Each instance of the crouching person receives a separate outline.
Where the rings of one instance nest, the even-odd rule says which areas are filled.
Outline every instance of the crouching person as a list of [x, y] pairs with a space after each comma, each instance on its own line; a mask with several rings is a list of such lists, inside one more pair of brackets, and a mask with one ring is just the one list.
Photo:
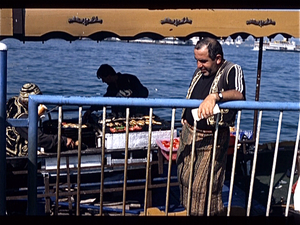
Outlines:
[[[27, 83], [22, 86], [20, 91], [19, 96], [15, 96], [11, 98], [7, 101], [6, 110], [7, 118], [19, 119], [20, 118], [28, 118], [28, 96], [42, 94], [41, 90], [39, 88], [36, 84], [32, 83]], [[13, 127], [8, 125], [6, 128], [6, 156], [28, 156], [28, 127]], [[46, 134], [39, 128], [38, 131], [38, 146], [44, 149], [45, 152], [56, 152], [58, 143], [58, 135]], [[74, 149], [75, 144], [73, 140], [69, 138], [62, 136], [61, 141], [61, 146], [62, 150]]]

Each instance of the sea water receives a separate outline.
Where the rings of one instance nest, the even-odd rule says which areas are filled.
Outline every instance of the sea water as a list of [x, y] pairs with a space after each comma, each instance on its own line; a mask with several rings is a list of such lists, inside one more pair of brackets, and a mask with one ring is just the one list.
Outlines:
[[[165, 45], [121, 42], [110, 42], [106, 41], [98, 42], [90, 40], [79, 40], [71, 42], [59, 39], [53, 39], [43, 42], [21, 42], [15, 39], [5, 39], [1, 41], [8, 46], [7, 89], [7, 98], [17, 95], [22, 85], [27, 82], [35, 82], [41, 89], [43, 94], [52, 95], [77, 96], [102, 96], [106, 91], [107, 85], [96, 77], [96, 72], [100, 65], [106, 63], [111, 65], [117, 72], [135, 74], [140, 80], [149, 90], [149, 98], [161, 98], [184, 99], [196, 65], [193, 50], [194, 46]], [[263, 51], [259, 101], [300, 102], [299, 82], [300, 78], [300, 54], [293, 52], [273, 52]], [[223, 45], [225, 59], [241, 65], [244, 72], [246, 84], [246, 98], [251, 101], [255, 100], [257, 70], [258, 60], [258, 52], [253, 50], [251, 45], [228, 45]], [[279, 112], [273, 111], [263, 112], [260, 142], [271, 142], [276, 140]], [[281, 135], [280, 139], [292, 141], [296, 140], [297, 127], [299, 112], [284, 112]], [[253, 111], [243, 110], [242, 116], [241, 130], [253, 130]], [[171, 109], [154, 109], [154, 113], [167, 120], [171, 120]], [[176, 111], [176, 120], [180, 120], [181, 108]]]

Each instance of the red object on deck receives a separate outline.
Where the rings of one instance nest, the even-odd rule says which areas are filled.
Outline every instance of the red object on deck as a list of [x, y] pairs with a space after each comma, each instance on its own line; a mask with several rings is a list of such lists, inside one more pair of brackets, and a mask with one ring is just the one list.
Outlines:
[[[158, 146], [159, 147], [162, 154], [168, 161], [169, 159], [170, 144], [170, 140], [166, 139], [162, 139], [164, 140], [156, 140], [156, 142]], [[178, 138], [174, 138], [173, 142], [172, 159], [172, 160], [176, 160], [177, 155], [177, 151], [179, 147], [179, 136]]]
[[[162, 154], [167, 160], [169, 160], [170, 142], [170, 140], [164, 139], [160, 140], [156, 140], [156, 142], [158, 146], [159, 147]], [[235, 137], [235, 135], [231, 133], [230, 134], [230, 138], [229, 145], [227, 153], [228, 155], [232, 155], [234, 151]], [[172, 160], [176, 160], [178, 147], [179, 147], [179, 137], [175, 138], [174, 137], [173, 145]]]
[[227, 153], [228, 155], [232, 155], [234, 152], [235, 137], [235, 135], [231, 133], [230, 134], [230, 139]]
[[292, 192], [294, 195], [296, 187], [297, 186], [298, 180], [293, 184], [292, 188]]

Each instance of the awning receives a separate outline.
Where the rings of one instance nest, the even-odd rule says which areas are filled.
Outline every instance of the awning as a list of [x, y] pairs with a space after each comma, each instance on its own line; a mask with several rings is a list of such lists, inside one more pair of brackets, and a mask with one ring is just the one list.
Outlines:
[[25, 41], [43, 41], [53, 38], [62, 38], [66, 40], [74, 40], [86, 37], [91, 39], [100, 41], [107, 37], [117, 37], [121, 39], [134, 39], [142, 37], [149, 37], [155, 39], [161, 39], [167, 37], [176, 37], [182, 39], [188, 39], [194, 36], [210, 36], [218, 38], [226, 38], [230, 35], [233, 39], [240, 35], [244, 39], [251, 35], [256, 38], [263, 37], [274, 38], [277, 34], [281, 34], [287, 38], [291, 37], [300, 38], [300, 27], [299, 29], [300, 10], [267, 10], [223, 9], [169, 9], [161, 10], [139, 9], [42, 9], [33, 8], [35, 9], [0, 9], [0, 39], [12, 37]]

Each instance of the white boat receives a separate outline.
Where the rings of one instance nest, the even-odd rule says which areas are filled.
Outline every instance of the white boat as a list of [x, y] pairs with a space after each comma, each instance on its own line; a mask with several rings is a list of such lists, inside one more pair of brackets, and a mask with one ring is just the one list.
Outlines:
[[243, 42], [243, 40], [240, 36], [238, 37], [234, 40], [234, 45], [235, 43], [236, 47], [240, 47], [238, 46], [241, 45]]
[[222, 39], [222, 38], [218, 40], [221, 45], [224, 45], [225, 42], [224, 39]]
[[193, 44], [192, 40], [186, 40], [188, 41], [181, 40], [178, 38], [172, 37], [168, 37], [161, 40], [154, 40], [150, 38], [146, 37], [142, 37], [144, 38], [141, 38], [133, 40], [129, 40], [128, 42], [137, 43], [156, 44], [160, 44], [173, 45], [193, 45]]
[[266, 46], [266, 50], [269, 51], [285, 51], [300, 52], [300, 46], [297, 46], [295, 43], [295, 41], [287, 41], [286, 39], [282, 39], [284, 40], [270, 42], [268, 46]]
[[224, 43], [227, 45], [234, 45], [234, 40], [232, 39], [227, 38]]
[[[195, 36], [195, 37], [190, 38], [189, 41], [193, 44], [191, 45], [196, 45], [197, 43], [200, 39], [200, 38]], [[222, 46], [224, 43], [224, 39], [220, 38], [222, 39], [218, 39], [219, 42]]]
[[[259, 49], [259, 41], [255, 41], [254, 44], [254, 46], [252, 50], [254, 51], [258, 51]], [[267, 50], [266, 49], [266, 47], [269, 43], [268, 42], [264, 42], [263, 45], [263, 51]]]
[[133, 40], [129, 40], [128, 42], [141, 43], [154, 44], [158, 43], [156, 41], [152, 39], [147, 37], [142, 37], [144, 38], [141, 38]]
[[189, 39], [190, 40], [184, 41], [185, 40], [181, 40], [178, 38], [172, 37], [169, 37], [165, 38], [161, 40], [158, 41], [158, 44], [162, 44], [175, 45], [193, 45], [193, 41]]
[[104, 41], [118, 42], [122, 40], [116, 37], [107, 37], [109, 38], [105, 38]]
[[[263, 50], [272, 51], [278, 51], [295, 52], [300, 52], [300, 45], [296, 45], [295, 41], [289, 41], [285, 39], [281, 40], [277, 40], [270, 42], [264, 42], [263, 45]], [[254, 46], [253, 50], [259, 50], [259, 42], [256, 41], [254, 44]]]
[[198, 44], [196, 43], [201, 39], [198, 37], [194, 37], [190, 38], [190, 42], [191, 40], [193, 45], [194, 45]]

